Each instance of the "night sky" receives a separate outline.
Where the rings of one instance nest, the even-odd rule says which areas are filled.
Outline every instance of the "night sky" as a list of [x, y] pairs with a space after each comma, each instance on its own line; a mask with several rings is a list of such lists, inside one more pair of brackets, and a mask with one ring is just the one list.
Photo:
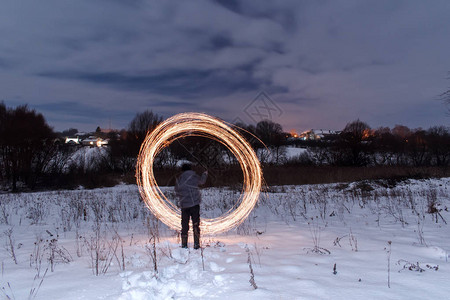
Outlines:
[[399, 124], [414, 128], [450, 124], [449, 112], [438, 96], [450, 88], [450, 1], [397, 0], [298, 1], [201, 1], [85, 0], [69, 1], [61, 0], [31, 1], [3, 0], [0, 11], [0, 98], [8, 107], [26, 104], [44, 114], [49, 124], [57, 131], [72, 127], [84, 131], [93, 131], [96, 127], [124, 129], [137, 112], [150, 109], [164, 117], [187, 111], [205, 112], [232, 122], [254, 123], [264, 118], [280, 123], [286, 131], [316, 128], [340, 130], [349, 122], [359, 118], [374, 128]]

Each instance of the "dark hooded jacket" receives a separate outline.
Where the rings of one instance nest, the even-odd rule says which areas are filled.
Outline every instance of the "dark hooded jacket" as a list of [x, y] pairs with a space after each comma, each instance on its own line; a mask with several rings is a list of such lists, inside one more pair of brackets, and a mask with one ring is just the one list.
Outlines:
[[178, 206], [181, 208], [187, 208], [195, 206], [201, 204], [201, 195], [198, 186], [205, 184], [207, 177], [207, 172], [204, 172], [201, 176], [197, 175], [195, 171], [191, 170], [187, 170], [182, 173], [176, 181], [175, 190], [178, 197]]

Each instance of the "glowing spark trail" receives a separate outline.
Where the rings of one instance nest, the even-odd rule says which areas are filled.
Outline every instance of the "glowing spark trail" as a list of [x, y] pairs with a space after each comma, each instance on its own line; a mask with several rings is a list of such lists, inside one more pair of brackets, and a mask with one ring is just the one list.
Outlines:
[[160, 220], [171, 228], [177, 230], [181, 230], [181, 217], [179, 209], [165, 197], [156, 182], [153, 170], [154, 159], [166, 147], [176, 140], [189, 136], [200, 136], [215, 140], [226, 146], [237, 159], [243, 172], [243, 192], [240, 199], [240, 205], [219, 217], [212, 219], [202, 219], [200, 226], [203, 234], [213, 234], [227, 231], [241, 224], [248, 216], [258, 200], [262, 182], [262, 175], [260, 163], [250, 144], [237, 132], [221, 120], [202, 113], [181, 113], [166, 120], [157, 126], [152, 132], [148, 133], [141, 147], [138, 159], [136, 175], [140, 193], [150, 211]]

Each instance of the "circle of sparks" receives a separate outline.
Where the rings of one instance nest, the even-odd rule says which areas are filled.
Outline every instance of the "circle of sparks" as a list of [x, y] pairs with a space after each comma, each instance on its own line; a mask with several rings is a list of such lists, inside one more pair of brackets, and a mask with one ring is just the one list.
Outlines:
[[230, 210], [221, 216], [211, 219], [202, 218], [200, 226], [202, 233], [213, 234], [227, 231], [241, 224], [248, 216], [257, 203], [263, 179], [259, 160], [249, 143], [236, 131], [219, 119], [200, 113], [180, 113], [159, 124], [152, 132], [148, 133], [141, 147], [137, 163], [136, 176], [140, 194], [149, 210], [161, 221], [169, 227], [176, 230], [181, 230], [181, 219], [180, 210], [165, 197], [156, 182], [153, 170], [153, 166], [156, 156], [165, 148], [178, 139], [190, 136], [200, 136], [215, 140], [226, 146], [235, 157], [239, 163], [243, 173], [243, 188], [239, 204], [235, 209]]

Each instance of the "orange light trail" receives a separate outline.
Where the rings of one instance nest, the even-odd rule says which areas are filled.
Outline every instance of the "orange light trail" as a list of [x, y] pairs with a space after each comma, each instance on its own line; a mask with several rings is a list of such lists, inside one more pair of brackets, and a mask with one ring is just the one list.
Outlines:
[[189, 136], [200, 136], [215, 140], [226, 146], [237, 159], [243, 172], [243, 189], [239, 204], [234, 210], [230, 210], [221, 216], [211, 219], [202, 218], [200, 227], [203, 234], [214, 234], [224, 232], [236, 227], [246, 219], [258, 201], [263, 179], [260, 163], [250, 144], [237, 132], [224, 122], [218, 119], [202, 113], [180, 113], [166, 120], [157, 126], [153, 131], [148, 133], [141, 147], [137, 163], [136, 177], [140, 193], [146, 205], [155, 216], [170, 228], [181, 231], [181, 217], [180, 210], [165, 197], [156, 182], [153, 170], [154, 160], [159, 153], [177, 139]]

